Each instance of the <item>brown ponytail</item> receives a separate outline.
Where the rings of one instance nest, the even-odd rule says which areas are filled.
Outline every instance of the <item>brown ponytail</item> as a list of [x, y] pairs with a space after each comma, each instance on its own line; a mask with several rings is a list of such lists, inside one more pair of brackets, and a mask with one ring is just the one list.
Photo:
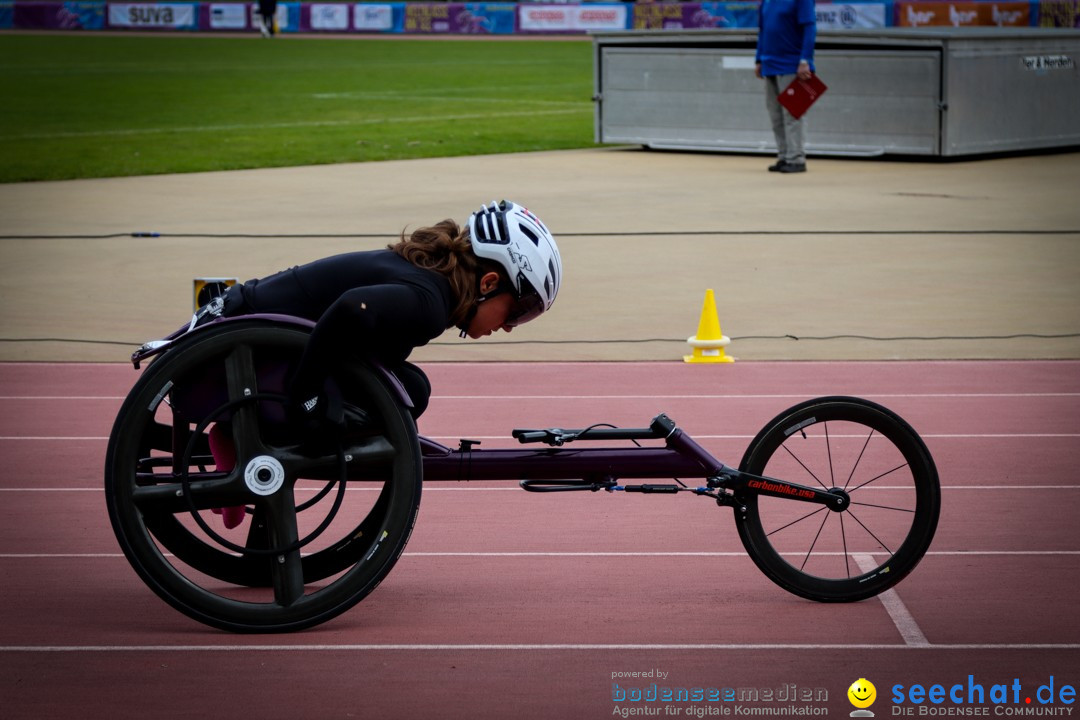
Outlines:
[[450, 320], [452, 325], [460, 325], [467, 317], [478, 296], [478, 274], [491, 270], [505, 274], [499, 266], [476, 257], [472, 251], [467, 228], [461, 228], [454, 220], [446, 219], [431, 227], [418, 228], [407, 237], [403, 231], [400, 241], [387, 247], [416, 266], [442, 274], [449, 281], [456, 304], [451, 313]]

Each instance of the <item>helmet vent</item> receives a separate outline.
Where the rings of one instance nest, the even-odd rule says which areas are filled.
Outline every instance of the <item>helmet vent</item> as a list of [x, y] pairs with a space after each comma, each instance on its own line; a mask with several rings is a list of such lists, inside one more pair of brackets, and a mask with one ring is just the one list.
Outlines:
[[535, 246], [539, 247], [539, 238], [529, 227], [524, 224], [519, 224], [519, 228], [523, 234], [527, 236], [529, 240], [531, 240]]

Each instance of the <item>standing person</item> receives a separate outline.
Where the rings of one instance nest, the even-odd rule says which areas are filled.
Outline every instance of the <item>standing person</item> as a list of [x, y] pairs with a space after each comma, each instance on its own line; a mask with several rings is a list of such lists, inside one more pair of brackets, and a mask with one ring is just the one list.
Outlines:
[[791, 173], [806, 172], [803, 120], [794, 118], [778, 101], [777, 96], [793, 79], [809, 80], [814, 71], [813, 56], [816, 32], [815, 0], [762, 0], [759, 17], [759, 32], [755, 60], [755, 75], [765, 80], [766, 105], [769, 113], [778, 150], [778, 161], [767, 169], [772, 172]]
[[263, 36], [268, 38], [276, 34], [277, 28], [276, 14], [277, 10], [277, 0], [259, 0], [258, 3], [260, 16], [261, 20], [260, 31]]

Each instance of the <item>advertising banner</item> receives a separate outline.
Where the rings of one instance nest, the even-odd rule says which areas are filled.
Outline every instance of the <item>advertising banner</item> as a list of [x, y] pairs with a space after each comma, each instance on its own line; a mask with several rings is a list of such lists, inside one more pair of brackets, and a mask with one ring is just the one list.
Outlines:
[[887, 26], [887, 18], [891, 17], [892, 13], [887, 11], [886, 3], [817, 3], [816, 8], [816, 21], [818, 30], [839, 30], [857, 28], [879, 28]]
[[[67, 2], [59, 2], [7, 3], [0, 5], [0, 27], [10, 27], [22, 29], [102, 30], [105, 26], [105, 8], [104, 3], [74, 0]], [[10, 12], [6, 26], [4, 23], [4, 4]]]
[[198, 3], [108, 3], [107, 19], [108, 27], [113, 28], [134, 29], [197, 30], [197, 13]]
[[[395, 6], [391, 4], [359, 3], [353, 7], [353, 28], [359, 32], [401, 32], [403, 28], [404, 6], [398, 3], [399, 12], [395, 13]], [[397, 14], [397, 23], [394, 19]]]
[[0, 2], [0, 29], [11, 29], [14, 24], [13, 16], [14, 12], [14, 4], [11, 2]]
[[510, 34], [514, 32], [515, 4], [487, 3], [416, 3], [410, 2], [405, 4], [404, 17], [404, 32], [421, 34], [438, 33], [471, 34]]
[[[677, 25], [673, 17], [664, 18], [663, 28], [756, 28], [758, 24], [758, 12], [759, 4], [755, 2], [704, 2], [702, 3], [675, 3], [674, 7], [682, 13], [681, 24]], [[647, 29], [656, 26], [645, 23], [639, 24], [639, 11], [646, 14], [652, 14], [647, 5], [636, 5], [635, 10], [635, 28]], [[666, 13], [673, 15], [670, 10], [665, 10]]]
[[206, 10], [206, 19], [200, 18], [200, 29], [205, 28], [210, 30], [235, 31], [248, 29], [247, 20], [246, 3], [212, 3], [208, 6], [203, 3], [202, 8]]
[[105, 26], [105, 7], [101, 2], [93, 1], [74, 1], [63, 2], [57, 16], [60, 29], [67, 29], [102, 30]]
[[404, 19], [404, 33], [450, 33], [450, 9], [449, 4], [410, 3], [406, 4]]
[[309, 7], [309, 27], [311, 31], [326, 32], [345, 32], [350, 30], [350, 6], [342, 3], [311, 3]]
[[590, 3], [583, 5], [522, 4], [517, 6], [518, 12], [518, 29], [523, 32], [534, 32], [557, 33], [625, 30], [628, 26], [629, 16], [626, 4], [616, 4]]
[[469, 3], [460, 5], [452, 5], [452, 22], [453, 32], [468, 34], [514, 34], [516, 27], [516, 3]]
[[633, 29], [651, 30], [676, 29], [692, 27], [689, 23], [694, 10], [701, 6], [697, 3], [661, 2], [648, 2], [634, 5], [633, 9], [632, 24]]
[[697, 13], [698, 23], [703, 22], [706, 16], [713, 18], [713, 24], [707, 25], [699, 24], [695, 27], [744, 28], [758, 28], [759, 4], [755, 2], [706, 2], [701, 4], [701, 12]]
[[[629, 29], [666, 30], [709, 28], [753, 29], [757, 27], [759, 0], [689, 2], [587, 3], [532, 2], [524, 3], [386, 2], [339, 3], [327, 0], [313, 3], [278, 2], [278, 26], [280, 31], [445, 34], [583, 33]], [[133, 2], [103, 3], [95, 0], [41, 1], [0, 0], [0, 28], [29, 29], [158, 29], [165, 30], [248, 31], [258, 26], [258, 10], [255, 2]], [[882, 0], [884, 1], [820, 2], [816, 5], [817, 26], [822, 30], [859, 28], [947, 26], [1034, 26], [1080, 28], [1080, 0]]]
[[758, 21], [758, 2], [729, 2], [677, 3], [642, 3], [634, 6], [633, 11], [632, 25], [634, 29], [730, 28], [756, 28]]
[[993, 2], [958, 1], [954, 2], [932, 2], [897, 0], [895, 25], [905, 27], [946, 26], [958, 27], [965, 26], [1030, 26], [1030, 3], [1013, 1]]
[[1038, 26], [1047, 27], [1080, 28], [1080, 0], [1042, 0], [1038, 5]]
[[[678, 2], [640, 3], [633, 6], [632, 28], [637, 29], [727, 28], [752, 29], [757, 27], [759, 3], [751, 1], [738, 2]], [[877, 28], [888, 26], [893, 14], [891, 2], [853, 2], [849, 3], [818, 3], [816, 15], [819, 29]]]

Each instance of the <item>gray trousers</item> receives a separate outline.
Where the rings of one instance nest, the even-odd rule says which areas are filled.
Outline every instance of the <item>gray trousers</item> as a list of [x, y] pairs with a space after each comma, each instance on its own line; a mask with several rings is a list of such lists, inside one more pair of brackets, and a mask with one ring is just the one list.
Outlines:
[[795, 79], [795, 74], [768, 76], [764, 78], [765, 84], [766, 105], [769, 113], [778, 150], [778, 159], [788, 163], [797, 164], [805, 163], [803, 119], [795, 119], [777, 100], [777, 95]]

